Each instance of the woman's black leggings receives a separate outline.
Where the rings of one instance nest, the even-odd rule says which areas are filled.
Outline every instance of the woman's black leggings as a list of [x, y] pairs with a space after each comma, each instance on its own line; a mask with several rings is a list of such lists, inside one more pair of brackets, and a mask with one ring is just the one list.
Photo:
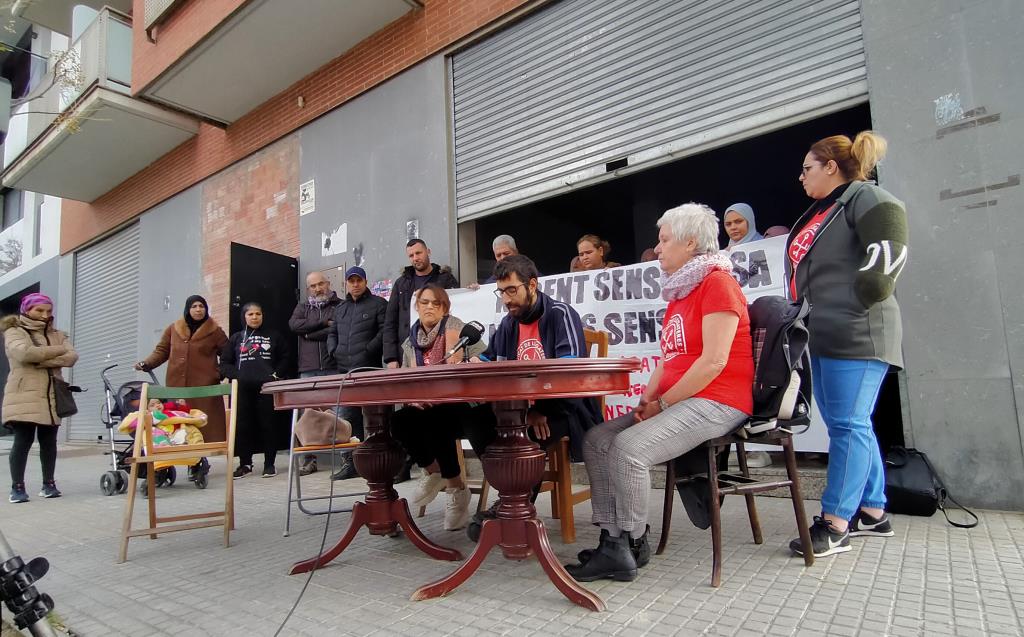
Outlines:
[[261, 385], [245, 385], [239, 387], [236, 423], [237, 427], [235, 449], [241, 465], [253, 465], [253, 454], [262, 451], [265, 465], [274, 465], [276, 453], [275, 426], [275, 413], [272, 395], [260, 394]]
[[9, 457], [10, 470], [12, 482], [16, 484], [24, 483], [24, 478], [28, 457], [34, 438], [38, 440], [40, 449], [39, 453], [42, 467], [43, 482], [54, 482], [54, 476], [57, 453], [57, 438], [59, 426], [49, 425], [37, 425], [33, 423], [19, 422], [13, 421], [5, 424], [14, 431], [14, 440]]

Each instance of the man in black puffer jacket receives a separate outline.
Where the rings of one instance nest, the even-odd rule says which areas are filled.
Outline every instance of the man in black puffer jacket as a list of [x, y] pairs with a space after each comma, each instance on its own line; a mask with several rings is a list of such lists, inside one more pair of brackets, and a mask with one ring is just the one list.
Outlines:
[[448, 266], [440, 266], [430, 261], [430, 251], [423, 240], [416, 238], [407, 242], [406, 253], [411, 265], [406, 267], [400, 277], [394, 282], [387, 306], [386, 320], [383, 332], [383, 349], [384, 361], [389, 368], [398, 368], [402, 358], [401, 345], [408, 336], [411, 323], [410, 313], [413, 293], [428, 283], [435, 283], [445, 289], [460, 288], [459, 282]]
[[[361, 367], [382, 367], [382, 341], [387, 302], [368, 291], [365, 269], [355, 266], [348, 269], [346, 273], [347, 293], [344, 301], [335, 308], [333, 319], [327, 335], [327, 351], [331, 353], [336, 364], [337, 373], [345, 373]], [[362, 439], [364, 435], [361, 407], [342, 407], [340, 415], [351, 423], [353, 435]], [[342, 468], [332, 475], [332, 479], [347, 479], [357, 475], [347, 454]]]

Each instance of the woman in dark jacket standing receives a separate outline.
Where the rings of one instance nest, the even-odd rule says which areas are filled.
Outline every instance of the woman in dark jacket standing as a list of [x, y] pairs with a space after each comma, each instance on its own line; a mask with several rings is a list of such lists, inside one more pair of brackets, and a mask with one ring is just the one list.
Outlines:
[[[186, 300], [182, 319], [177, 320], [165, 329], [160, 341], [149, 356], [135, 365], [137, 370], [150, 371], [167, 362], [165, 382], [168, 387], [198, 387], [220, 383], [217, 356], [228, 339], [221, 327], [210, 317], [208, 304], [202, 296], [192, 295]], [[225, 441], [226, 434], [223, 400], [219, 397], [191, 400], [191, 405], [207, 414], [209, 422], [203, 428], [203, 435], [206, 442]]]
[[[815, 402], [827, 426], [830, 438], [827, 482], [822, 497], [822, 516], [816, 517], [810, 533], [815, 557], [850, 551], [849, 537], [894, 535], [885, 507], [883, 463], [870, 418], [888, 366], [902, 366], [900, 310], [893, 295], [897, 278], [906, 262], [908, 252], [906, 213], [903, 203], [875, 184], [865, 181], [885, 154], [886, 142], [881, 136], [866, 130], [852, 140], [842, 135], [825, 138], [812, 145], [803, 162], [800, 182], [815, 202], [794, 225], [787, 242], [786, 271], [791, 297], [807, 299], [812, 306], [809, 323]], [[798, 538], [789, 545], [798, 554], [802, 548]]]
[[288, 351], [287, 340], [274, 330], [263, 327], [263, 311], [259, 303], [245, 303], [242, 309], [244, 328], [230, 336], [220, 355], [220, 369], [223, 377], [238, 380], [236, 451], [239, 458], [239, 466], [233, 474], [236, 479], [252, 473], [253, 455], [256, 450], [262, 450], [264, 457], [263, 478], [276, 476], [275, 460], [277, 445], [274, 427], [275, 415], [272, 397], [261, 393], [263, 384], [283, 377], [288, 363]]

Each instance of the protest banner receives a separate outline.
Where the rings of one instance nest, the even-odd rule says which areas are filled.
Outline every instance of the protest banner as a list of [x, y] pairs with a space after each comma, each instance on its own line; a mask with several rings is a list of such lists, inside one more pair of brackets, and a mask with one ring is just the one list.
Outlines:
[[[606, 331], [609, 335], [609, 357], [636, 357], [642, 360], [642, 370], [631, 375], [631, 385], [625, 393], [606, 396], [605, 418], [610, 419], [630, 412], [637, 403], [661, 357], [659, 342], [666, 303], [661, 297], [659, 262], [653, 261], [609, 269], [544, 276], [539, 279], [539, 289], [555, 299], [570, 304], [580, 314], [584, 327]], [[733, 273], [749, 302], [766, 295], [784, 295], [784, 257], [785, 237], [776, 237], [737, 246], [727, 253], [734, 264]], [[491, 336], [506, 313], [504, 305], [494, 294], [496, 284], [486, 284], [475, 290], [449, 290], [452, 305], [451, 314], [465, 321], [476, 320], [485, 326], [485, 340]], [[796, 449], [803, 451], [827, 451], [828, 441], [823, 422], [816, 415], [809, 431], [796, 437]]]

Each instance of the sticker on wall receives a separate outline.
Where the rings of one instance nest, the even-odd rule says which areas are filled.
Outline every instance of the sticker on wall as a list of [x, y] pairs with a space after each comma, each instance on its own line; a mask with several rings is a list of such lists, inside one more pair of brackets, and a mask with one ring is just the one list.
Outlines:
[[414, 219], [407, 222], [407, 235], [406, 239], [409, 240], [419, 238], [419, 219]]
[[300, 185], [299, 190], [299, 208], [300, 216], [315, 212], [315, 180], [310, 180]]
[[321, 233], [322, 258], [323, 257], [344, 253], [347, 249], [347, 224], [343, 223], [329, 233]]
[[384, 280], [379, 280], [373, 283], [370, 289], [373, 294], [387, 300], [389, 299], [392, 287], [392, 279], [382, 279]]

